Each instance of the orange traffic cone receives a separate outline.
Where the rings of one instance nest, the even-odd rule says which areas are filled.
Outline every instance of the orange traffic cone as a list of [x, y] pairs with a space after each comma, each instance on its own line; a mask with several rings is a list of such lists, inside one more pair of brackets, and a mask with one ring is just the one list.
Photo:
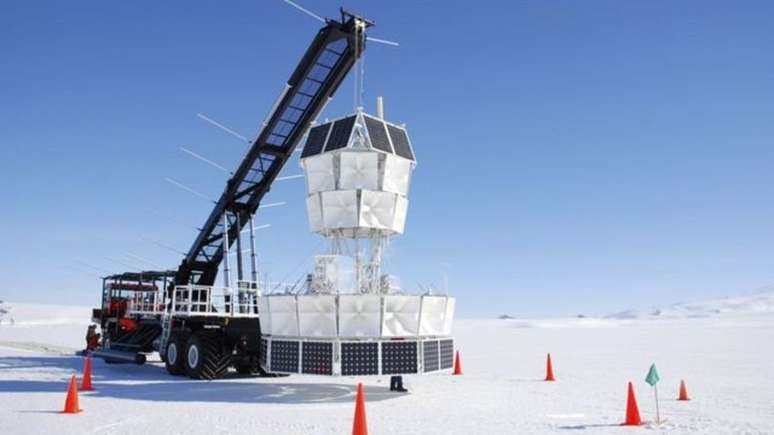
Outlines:
[[546, 376], [545, 381], [555, 381], [555, 379], [552, 366], [552, 362], [550, 353], [547, 354], [546, 367]]
[[76, 381], [76, 377], [73, 375], [70, 380], [66, 399], [63, 412], [64, 413], [72, 414], [81, 412], [78, 401], [78, 391]]
[[680, 384], [678, 401], [689, 401], [690, 399], [688, 395], [684, 380], [681, 380]]
[[454, 364], [454, 368], [453, 375], [461, 375], [463, 374], [460, 360], [460, 354], [457, 350]]
[[365, 400], [362, 383], [358, 383], [357, 388], [356, 402], [352, 435], [367, 435], [366, 411], [365, 406]]
[[634, 391], [633, 386], [630, 381], [628, 384], [628, 395], [627, 399], [626, 420], [622, 425], [630, 425], [637, 426], [642, 424]]
[[92, 361], [90, 356], [87, 356], [84, 361], [83, 376], [80, 389], [82, 391], [89, 391], [93, 390], [92, 382], [91, 381], [91, 377]]

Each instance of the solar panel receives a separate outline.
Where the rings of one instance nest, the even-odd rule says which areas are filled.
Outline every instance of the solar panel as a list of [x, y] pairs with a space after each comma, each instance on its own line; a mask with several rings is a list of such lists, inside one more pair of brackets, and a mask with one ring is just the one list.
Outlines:
[[439, 342], [435, 340], [431, 340], [423, 342], [423, 368], [425, 372], [435, 371], [439, 369]]
[[418, 373], [417, 360], [417, 342], [413, 341], [396, 341], [394, 342], [386, 342], [382, 343], [382, 374], [399, 374]]
[[400, 156], [411, 160], [415, 160], [415, 158], [409, 142], [407, 134], [405, 130], [388, 124], [387, 125], [392, 143], [395, 149], [395, 153]]
[[298, 372], [299, 342], [297, 341], [271, 340], [271, 372], [281, 372], [296, 373]]
[[341, 343], [341, 353], [342, 359], [341, 370], [341, 374], [345, 376], [360, 375], [378, 375], [378, 343]]
[[332, 124], [329, 123], [317, 126], [311, 129], [308, 135], [306, 143], [301, 156], [302, 158], [321, 153], [323, 149], [328, 132]]
[[365, 122], [372, 145], [375, 148], [389, 153], [393, 153], [392, 147], [390, 144], [384, 122], [380, 120], [366, 116], [364, 116]]
[[341, 148], [346, 147], [356, 118], [354, 115], [350, 117], [341, 119], [333, 123], [332, 130], [324, 151], [329, 151]]
[[453, 368], [453, 353], [454, 355], [453, 346], [453, 342], [452, 338], [447, 340], [440, 340], [440, 368], [444, 369]]
[[333, 344], [329, 342], [312, 342], [304, 341], [302, 347], [302, 373], [308, 374], [325, 375], [332, 375], [333, 349]]

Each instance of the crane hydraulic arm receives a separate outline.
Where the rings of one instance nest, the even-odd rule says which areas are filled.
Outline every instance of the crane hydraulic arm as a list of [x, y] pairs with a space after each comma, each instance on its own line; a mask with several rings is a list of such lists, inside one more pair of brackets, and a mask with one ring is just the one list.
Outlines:
[[179, 285], [192, 284], [213, 285], [221, 262], [229, 247], [237, 238], [245, 225], [249, 224], [273, 182], [300, 141], [355, 63], [365, 47], [365, 29], [374, 23], [368, 20], [341, 10], [341, 21], [328, 19], [304, 54], [243, 160], [229, 180], [222, 194], [178, 269], [174, 282]]

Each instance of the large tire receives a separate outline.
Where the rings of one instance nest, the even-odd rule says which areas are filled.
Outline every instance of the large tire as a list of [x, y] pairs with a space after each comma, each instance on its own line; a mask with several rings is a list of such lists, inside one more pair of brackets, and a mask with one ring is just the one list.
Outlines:
[[165, 366], [169, 374], [174, 375], [182, 375], [185, 370], [184, 360], [185, 358], [184, 351], [186, 347], [186, 341], [179, 334], [172, 334], [168, 339], [165, 359]]
[[218, 333], [209, 333], [204, 331], [200, 331], [193, 334], [187, 343], [184, 358], [185, 366], [185, 370], [188, 376], [194, 379], [198, 379], [209, 380], [221, 378], [226, 374], [231, 362], [231, 356], [229, 352], [225, 352]]

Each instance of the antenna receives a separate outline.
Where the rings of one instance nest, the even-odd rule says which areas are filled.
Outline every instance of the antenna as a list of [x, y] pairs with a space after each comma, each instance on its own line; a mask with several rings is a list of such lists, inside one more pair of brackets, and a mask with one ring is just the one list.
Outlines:
[[[271, 224], [265, 224], [261, 225], [255, 226], [252, 228], [254, 231], [264, 229], [271, 227]], [[251, 231], [250, 230], [250, 227], [245, 228], [247, 229], [242, 230], [242, 233]]]
[[164, 269], [164, 267], [160, 266], [157, 264], [151, 261], [139, 256], [129, 252], [124, 253], [129, 257], [158, 269]]
[[441, 262], [440, 264], [441, 268], [441, 275], [444, 294], [448, 296], [448, 274], [447, 272], [451, 265], [449, 263], [445, 262]]
[[170, 183], [199, 197], [212, 202], [216, 204], [216, 201], [209, 197], [179, 182], [165, 176], [165, 180]]
[[304, 13], [315, 19], [324, 23], [326, 23], [326, 20], [310, 11], [306, 9], [294, 2], [290, 0], [282, 0], [286, 3], [294, 7]]
[[103, 257], [106, 259], [122, 265], [128, 268], [141, 272], [144, 271], [140, 268], [137, 268], [137, 267], [121, 260], [109, 257]]
[[79, 264], [93, 270], [109, 275], [112, 273], [104, 269], [91, 265], [91, 264], [84, 261], [83, 260], [75, 259], [74, 261]]
[[197, 231], [199, 231], [202, 229], [192, 224], [173, 217], [168, 216], [155, 209], [151, 209], [150, 212], [155, 215], [163, 219], [169, 219], [173, 223], [179, 226], [183, 227], [187, 227], [195, 229]]
[[184, 147], [180, 147], [180, 150], [199, 160], [204, 162], [228, 174], [232, 174], [232, 172], [220, 165]]
[[259, 209], [276, 207], [279, 206], [283, 206], [287, 204], [287, 202], [283, 202], [285, 201], [281, 202], [271, 203], [267, 204], [263, 204], [258, 207]]
[[185, 256], [188, 255], [184, 252], [175, 248], [171, 247], [156, 240], [149, 239], [142, 236], [140, 236], [141, 239], [148, 242], [152, 243], [158, 246], [163, 248], [181, 255]]
[[294, 179], [303, 178], [304, 176], [304, 174], [295, 174], [297, 175], [293, 175], [278, 177], [274, 180], [276, 181], [282, 181]]
[[391, 46], [398, 47], [401, 45], [397, 42], [392, 41], [378, 38], [370, 37], [366, 36], [366, 40], [373, 42], [379, 43]]
[[[65, 268], [69, 269], [69, 272], [74, 274], [77, 272], [80, 277], [83, 273], [83, 269], [82, 269], [73, 265], [64, 265]], [[104, 275], [96, 275], [96, 277], [102, 279]], [[2, 303], [1, 300], [0, 303]]]
[[[294, 2], [290, 0], [282, 0], [286, 3], [302, 12], [311, 17], [326, 24], [327, 20], [305, 8]], [[401, 45], [397, 42], [373, 37], [366, 36], [366, 40], [391, 46], [398, 47]], [[373, 24], [372, 22], [368, 22], [369, 26]]]
[[201, 113], [197, 113], [197, 117], [226, 132], [246, 142], [250, 142], [248, 138], [240, 134], [226, 126], [216, 121]]

